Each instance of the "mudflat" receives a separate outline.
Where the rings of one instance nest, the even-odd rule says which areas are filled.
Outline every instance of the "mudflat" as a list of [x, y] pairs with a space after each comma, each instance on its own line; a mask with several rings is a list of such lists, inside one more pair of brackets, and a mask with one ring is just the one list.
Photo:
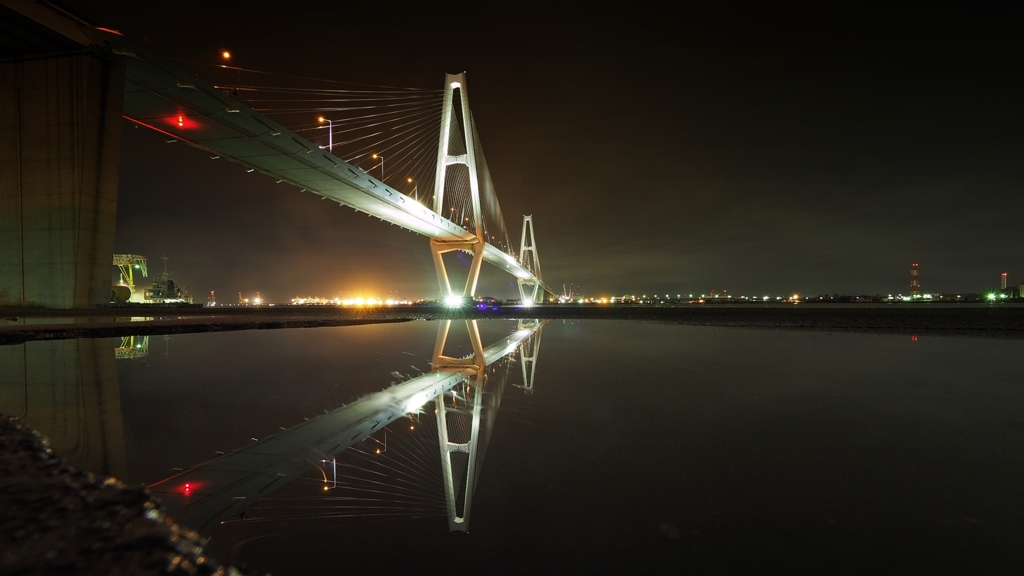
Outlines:
[[1016, 339], [1024, 338], [1024, 306], [1001, 305], [954, 306], [950, 305], [870, 306], [865, 305], [829, 306], [810, 304], [773, 304], [760, 306], [726, 305], [635, 306], [627, 305], [540, 305], [528, 307], [511, 306], [483, 309], [473, 307], [453, 308], [422, 306], [356, 307], [313, 306], [266, 306], [262, 307], [184, 308], [142, 307], [68, 310], [0, 309], [0, 345], [35, 340], [171, 334], [239, 330], [337, 326], [421, 320], [528, 318], [559, 320], [626, 320], [704, 326], [856, 332], [866, 332]]

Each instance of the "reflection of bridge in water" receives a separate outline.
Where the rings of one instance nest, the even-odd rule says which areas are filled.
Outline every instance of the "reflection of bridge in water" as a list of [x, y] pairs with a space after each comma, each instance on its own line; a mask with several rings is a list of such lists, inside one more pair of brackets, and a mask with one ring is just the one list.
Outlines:
[[454, 531], [468, 531], [472, 499], [483, 458], [495, 420], [505, 379], [490, 377], [499, 363], [519, 353], [526, 391], [532, 390], [534, 368], [542, 321], [520, 321], [515, 333], [484, 349], [476, 320], [465, 322], [473, 352], [460, 358], [444, 355], [452, 321], [441, 322], [432, 359], [433, 371], [410, 379], [274, 435], [181, 472], [150, 486], [176, 522], [208, 534], [217, 523], [242, 513], [260, 499], [277, 491], [321, 463], [332, 470], [323, 474], [337, 484], [337, 457], [349, 448], [381, 432], [392, 422], [434, 407], [449, 528]]
[[[346, 449], [387, 430], [387, 425], [407, 416], [434, 411], [440, 460], [439, 472], [450, 530], [467, 530], [476, 483], [512, 362], [517, 359], [521, 368], [524, 392], [531, 393], [543, 321], [520, 321], [515, 332], [485, 349], [476, 321], [465, 321], [472, 352], [460, 358], [445, 354], [453, 321], [440, 322], [432, 360], [432, 371], [404, 381], [338, 409], [154, 484], [151, 488], [178, 522], [206, 531], [223, 519], [239, 514], [262, 497], [272, 493], [309, 471], [314, 462], [333, 462]], [[127, 472], [125, 435], [115, 359], [143, 358], [149, 351], [147, 336], [118, 339], [89, 339], [33, 342], [0, 347], [0, 412], [15, 416], [48, 438], [52, 448], [74, 467], [100, 475], [124, 478]], [[337, 471], [327, 470], [325, 474], [337, 485]]]

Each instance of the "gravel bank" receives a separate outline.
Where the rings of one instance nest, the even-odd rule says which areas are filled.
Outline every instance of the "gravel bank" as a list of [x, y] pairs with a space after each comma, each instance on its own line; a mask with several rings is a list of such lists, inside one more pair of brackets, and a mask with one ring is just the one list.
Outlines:
[[71, 468], [50, 452], [44, 439], [14, 419], [0, 414], [0, 561], [0, 574], [193, 575], [241, 575], [239, 571], [221, 566], [204, 554], [202, 541], [195, 533], [168, 522], [145, 489], [129, 487], [111, 478], [98, 478]]

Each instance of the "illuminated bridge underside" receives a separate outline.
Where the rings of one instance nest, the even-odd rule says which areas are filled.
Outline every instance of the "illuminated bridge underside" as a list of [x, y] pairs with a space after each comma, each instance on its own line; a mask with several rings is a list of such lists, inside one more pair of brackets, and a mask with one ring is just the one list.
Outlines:
[[[177, 522], [207, 534], [217, 522], [240, 513], [260, 498], [277, 490], [307, 471], [313, 464], [341, 452], [408, 413], [414, 412], [470, 377], [477, 370], [455, 367], [426, 374], [399, 384], [277, 434], [153, 484], [149, 489], [161, 499], [169, 515]], [[501, 341], [483, 350], [485, 365], [490, 365], [512, 353], [538, 329], [539, 325], [535, 324], [520, 329]]]
[[[180, 141], [205, 151], [211, 156], [236, 162], [258, 172], [423, 235], [442, 241], [476, 241], [474, 234], [300, 136], [142, 46], [120, 36], [107, 35], [110, 43], [107, 48], [115, 54], [123, 55], [126, 65], [124, 113], [127, 119], [163, 133], [167, 139]], [[536, 277], [513, 257], [490, 244], [485, 244], [484, 260], [523, 280], [534, 281]]]

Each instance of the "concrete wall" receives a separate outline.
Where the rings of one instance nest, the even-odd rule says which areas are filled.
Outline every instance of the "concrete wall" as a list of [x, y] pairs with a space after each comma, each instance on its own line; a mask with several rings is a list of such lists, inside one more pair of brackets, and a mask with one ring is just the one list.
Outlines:
[[101, 475], [111, 475], [123, 479], [126, 471], [125, 443], [114, 349], [121, 339], [81, 339], [71, 340], [29, 342], [21, 345], [0, 346], [0, 412], [16, 417], [48, 438], [52, 449], [74, 467]]
[[61, 308], [103, 305], [109, 302], [119, 168], [120, 142], [124, 89], [124, 66], [88, 50], [74, 53], [21, 57], [17, 60], [0, 61], [0, 303], [32, 303]]

